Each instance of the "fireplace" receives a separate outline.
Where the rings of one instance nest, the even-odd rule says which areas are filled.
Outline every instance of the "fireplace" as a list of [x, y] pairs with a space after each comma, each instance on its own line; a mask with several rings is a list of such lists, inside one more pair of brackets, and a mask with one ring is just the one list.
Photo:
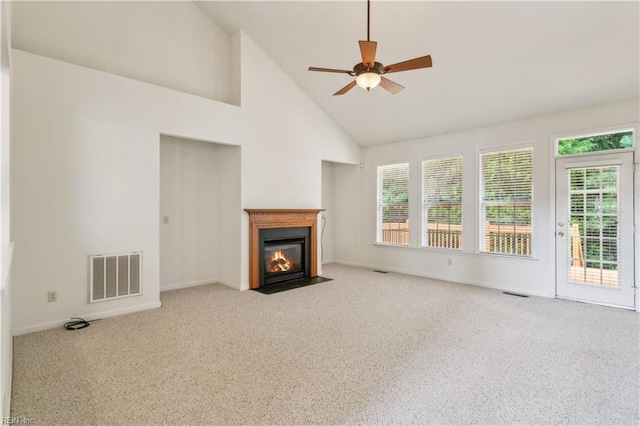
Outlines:
[[259, 252], [260, 282], [261, 286], [310, 277], [309, 252], [309, 227], [297, 227], [293, 228], [272, 228], [260, 230], [260, 245]]
[[317, 277], [317, 216], [321, 209], [288, 210], [260, 209], [246, 209], [249, 215], [249, 288], [253, 289], [291, 281]]

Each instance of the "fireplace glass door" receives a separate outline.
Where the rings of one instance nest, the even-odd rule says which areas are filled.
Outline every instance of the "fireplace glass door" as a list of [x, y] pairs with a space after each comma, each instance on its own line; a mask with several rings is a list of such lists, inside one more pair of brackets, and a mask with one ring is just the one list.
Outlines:
[[260, 230], [258, 251], [259, 257], [260, 286], [273, 284], [310, 277], [310, 248], [309, 244], [310, 232], [309, 227], [293, 227], [289, 228], [269, 228]]
[[295, 240], [290, 240], [265, 242], [264, 249], [264, 284], [270, 284], [287, 280], [297, 279], [304, 277], [304, 239], [299, 239]]

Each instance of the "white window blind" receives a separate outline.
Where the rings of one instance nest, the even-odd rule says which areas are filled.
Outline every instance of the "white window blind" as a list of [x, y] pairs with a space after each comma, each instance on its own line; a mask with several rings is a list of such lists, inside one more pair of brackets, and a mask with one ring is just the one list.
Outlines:
[[377, 167], [377, 203], [378, 207], [377, 222], [377, 242], [382, 243], [400, 245], [408, 245], [409, 239], [409, 224], [408, 220], [409, 208], [409, 163], [404, 162], [402, 163], [390, 164]]
[[481, 202], [482, 222], [480, 228], [483, 233], [481, 251], [487, 252], [530, 256], [532, 252], [531, 242], [532, 238], [533, 163], [533, 147], [515, 150], [481, 153], [481, 169], [482, 177]]
[[569, 214], [566, 220], [570, 225], [570, 244], [568, 244], [568, 257], [571, 261], [567, 262], [568, 274], [572, 283], [586, 284], [612, 288], [620, 288], [620, 266], [621, 229], [619, 225], [621, 221], [620, 200], [620, 165], [596, 166], [567, 169]]
[[422, 164], [423, 194], [423, 234], [422, 245], [426, 247], [434, 247], [454, 249], [461, 249], [462, 231], [462, 156], [452, 156], [454, 157], [423, 160]]

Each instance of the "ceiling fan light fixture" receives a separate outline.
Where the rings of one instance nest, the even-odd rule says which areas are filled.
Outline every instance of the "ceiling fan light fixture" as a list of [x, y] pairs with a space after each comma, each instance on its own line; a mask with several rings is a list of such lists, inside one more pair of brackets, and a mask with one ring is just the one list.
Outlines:
[[309, 67], [309, 71], [314, 71], [347, 74], [356, 78], [335, 93], [334, 96], [343, 95], [355, 87], [356, 85], [368, 91], [378, 86], [378, 85], [393, 95], [404, 89], [404, 86], [396, 83], [382, 76], [391, 73], [432, 67], [432, 63], [431, 56], [429, 55], [400, 62], [386, 66], [381, 63], [375, 61], [377, 46], [377, 42], [370, 40], [370, 0], [367, 0], [367, 40], [358, 40], [362, 61], [353, 67], [353, 71], [341, 69]]
[[358, 75], [356, 79], [356, 82], [358, 86], [368, 91], [373, 88], [378, 86], [381, 80], [381, 76], [374, 72], [365, 72]]

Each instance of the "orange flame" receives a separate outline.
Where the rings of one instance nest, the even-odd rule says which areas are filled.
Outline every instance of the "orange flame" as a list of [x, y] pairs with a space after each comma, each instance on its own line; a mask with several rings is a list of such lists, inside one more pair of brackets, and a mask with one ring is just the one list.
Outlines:
[[270, 270], [269, 272], [273, 273], [289, 271], [293, 266], [291, 263], [282, 252], [278, 250], [273, 253], [271, 257], [269, 265], [270, 265]]

